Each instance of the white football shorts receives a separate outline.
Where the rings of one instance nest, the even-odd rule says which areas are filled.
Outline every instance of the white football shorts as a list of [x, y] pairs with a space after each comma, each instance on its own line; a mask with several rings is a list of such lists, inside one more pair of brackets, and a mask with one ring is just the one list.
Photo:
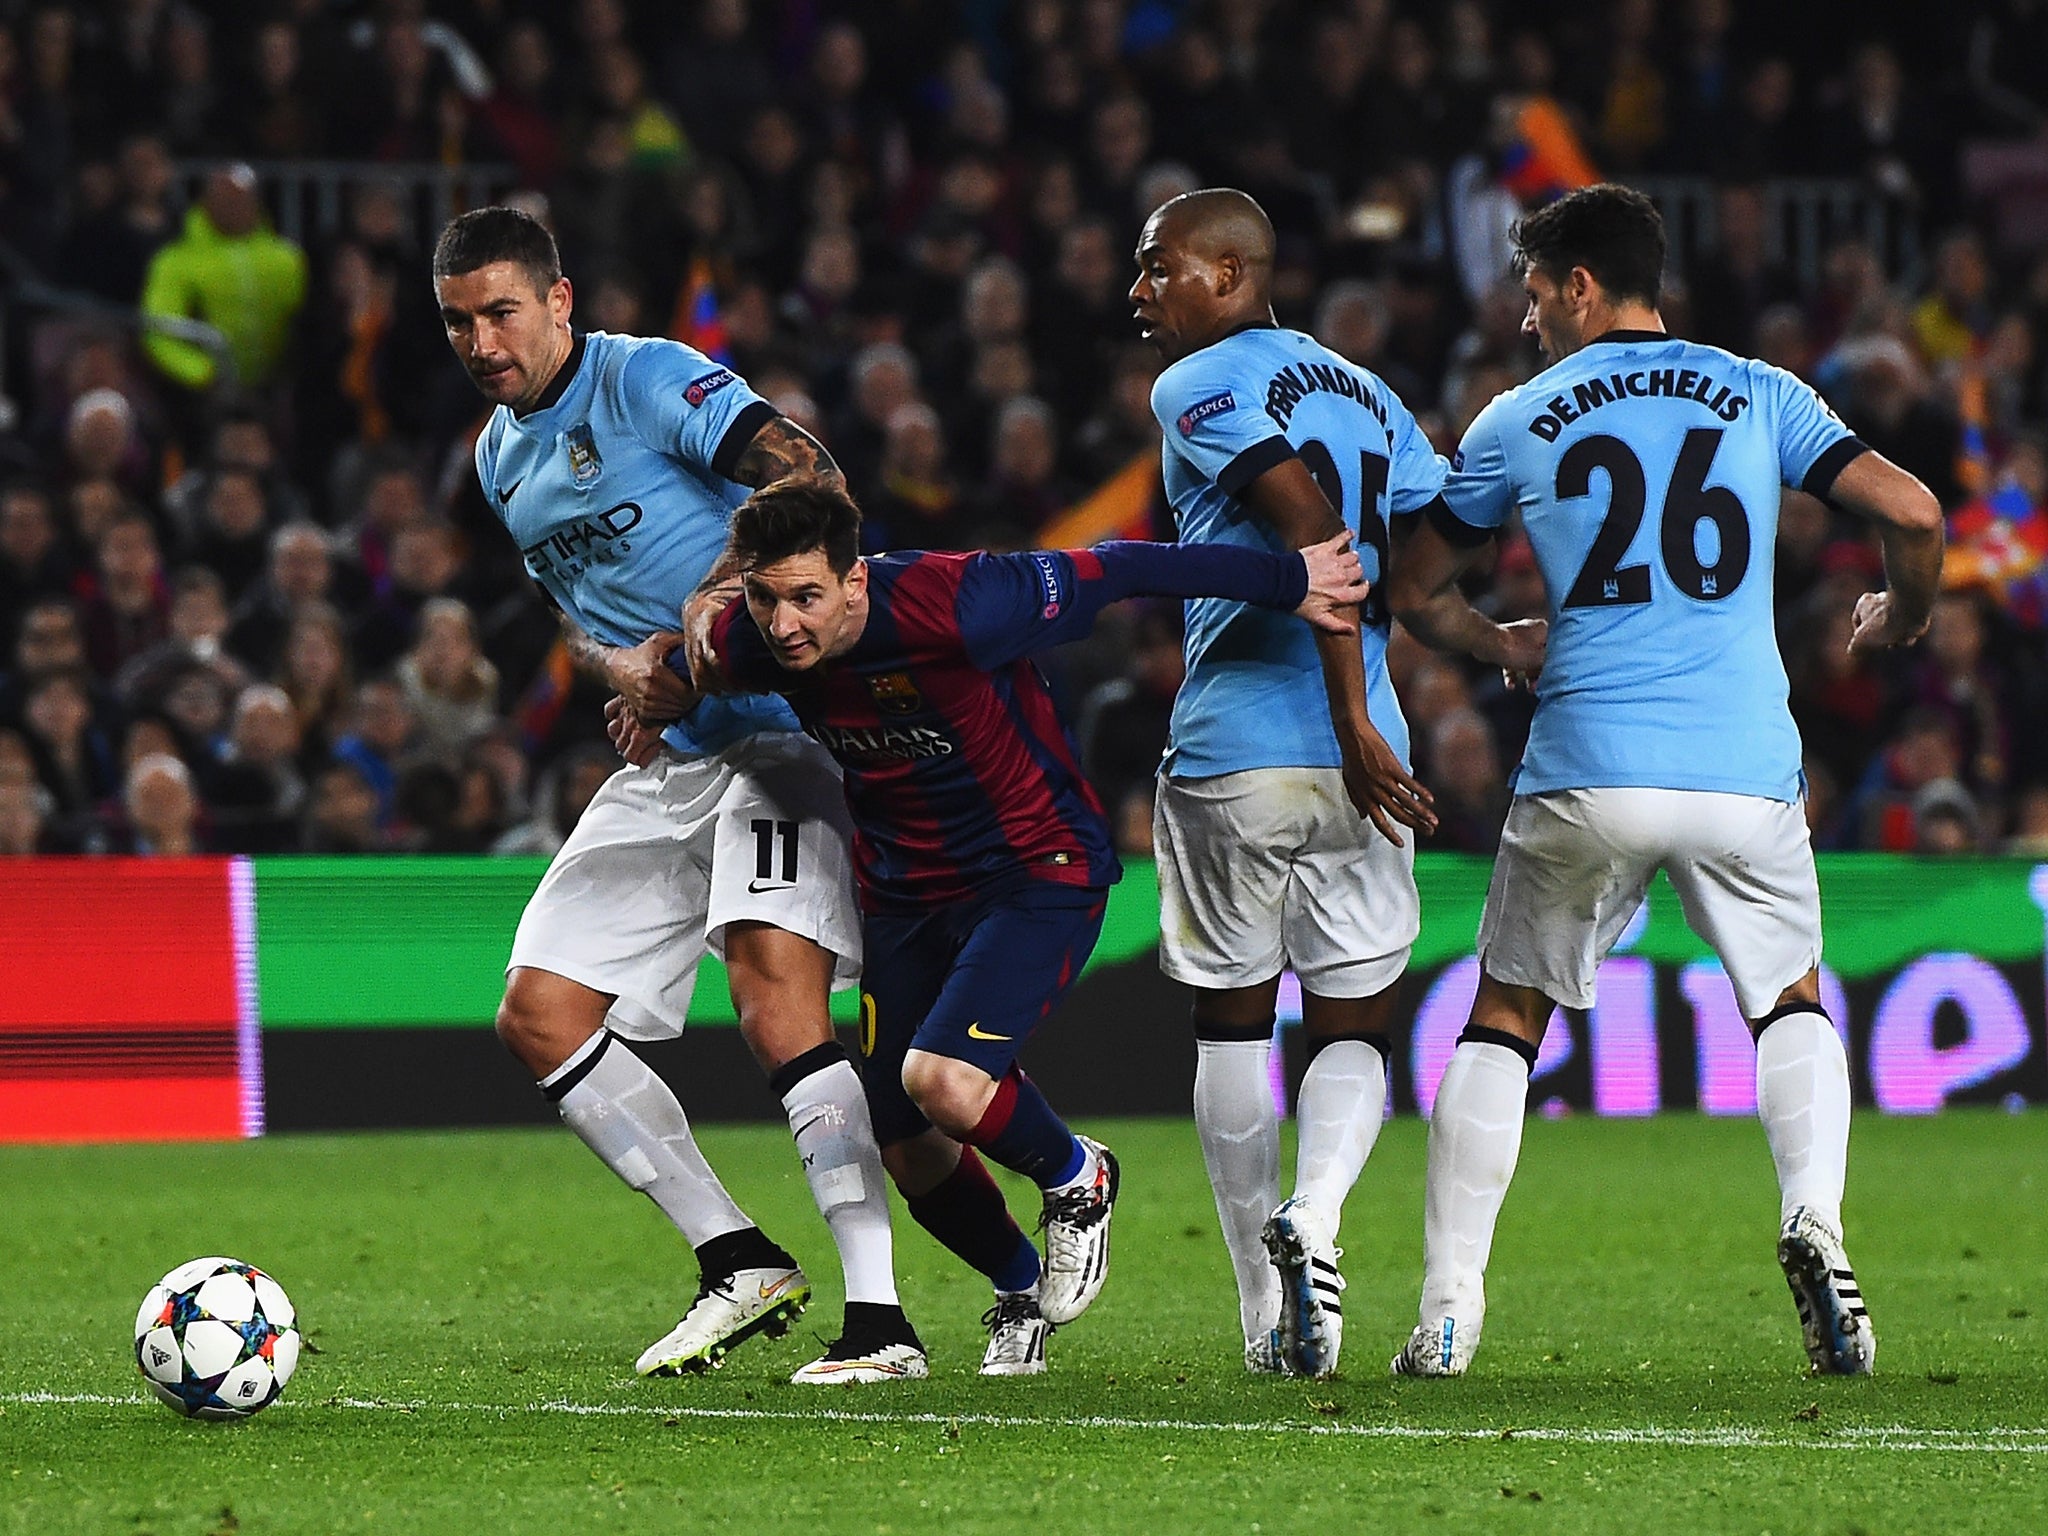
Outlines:
[[861, 972], [861, 930], [850, 856], [851, 830], [837, 766], [823, 747], [799, 733], [766, 733], [707, 757], [686, 758], [664, 751], [645, 769], [625, 767], [606, 781], [551, 864], [521, 917], [507, 966], [546, 970], [617, 998], [607, 1023], [627, 1039], [669, 1038], [684, 1029], [699, 962], [707, 949], [723, 958], [725, 928], [733, 922], [758, 921], [812, 940], [836, 956], [834, 988], [852, 986]]
[[1596, 971], [1640, 905], [1657, 868], [1667, 871], [1689, 926], [1721, 958], [1745, 1017], [1755, 1020], [1771, 1011], [1783, 991], [1819, 964], [1822, 934], [1818, 884], [1805, 816], [1800, 804], [1732, 793], [1633, 787], [1599, 787], [1520, 796], [1512, 804], [1496, 860], [1479, 934], [1478, 953], [1484, 974], [1511, 985], [1537, 988], [1566, 1007], [1584, 1009], [1594, 1003]]
[[1153, 830], [1161, 896], [1161, 970], [1171, 980], [1209, 989], [1231, 989], [1263, 983], [1291, 965], [1307, 992], [1327, 998], [1371, 997], [1400, 978], [1420, 926], [1419, 900], [1413, 876], [1414, 836], [1394, 847], [1352, 808], [1337, 768], [1259, 768], [1206, 778], [1159, 778]]

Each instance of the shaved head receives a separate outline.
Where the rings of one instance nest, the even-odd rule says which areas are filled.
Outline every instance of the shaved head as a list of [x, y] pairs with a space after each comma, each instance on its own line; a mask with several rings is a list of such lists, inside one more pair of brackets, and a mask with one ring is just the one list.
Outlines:
[[1275, 233], [1269, 218], [1252, 197], [1233, 188], [1205, 188], [1174, 197], [1156, 209], [1147, 221], [1135, 254], [1140, 274], [1129, 295], [1146, 338], [1160, 348], [1170, 362], [1240, 329], [1274, 324], [1270, 298], [1275, 255]]
[[1240, 190], [1208, 187], [1173, 197], [1154, 212], [1151, 222], [1162, 237], [1176, 239], [1189, 253], [1211, 261], [1233, 254], [1248, 267], [1270, 273], [1275, 255], [1275, 233], [1269, 218], [1254, 199]]

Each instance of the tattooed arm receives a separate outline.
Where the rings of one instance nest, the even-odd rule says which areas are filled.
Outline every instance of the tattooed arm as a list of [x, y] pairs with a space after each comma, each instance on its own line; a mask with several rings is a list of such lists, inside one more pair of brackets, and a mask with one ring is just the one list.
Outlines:
[[[776, 415], [766, 421], [733, 462], [728, 477], [755, 490], [791, 477], [818, 477], [844, 489], [844, 476], [824, 446], [786, 416]], [[693, 596], [686, 602], [681, 616], [688, 667], [703, 692], [723, 692], [724, 679], [708, 641], [708, 623], [739, 594], [738, 570], [729, 549], [720, 555]]]
[[696, 702], [696, 695], [667, 665], [668, 656], [684, 641], [681, 632], [659, 632], [633, 647], [609, 646], [596, 639], [564, 613], [560, 618], [566, 650], [577, 669], [610, 687], [644, 724], [653, 725], [675, 721]]
[[816, 476], [843, 486], [843, 475], [825, 447], [786, 416], [777, 415], [766, 422], [739, 455], [729, 478], [754, 490], [793, 476]]

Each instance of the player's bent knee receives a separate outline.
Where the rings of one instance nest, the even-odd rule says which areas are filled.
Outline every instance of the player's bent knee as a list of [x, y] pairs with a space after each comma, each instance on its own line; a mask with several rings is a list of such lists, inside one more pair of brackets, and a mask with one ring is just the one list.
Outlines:
[[612, 999], [603, 994], [543, 971], [521, 968], [513, 971], [493, 1022], [496, 1034], [508, 1051], [539, 1078], [554, 1070], [602, 1027]]
[[902, 1071], [903, 1087], [922, 1114], [938, 1129], [953, 1138], [968, 1135], [980, 1121], [996, 1088], [995, 1081], [974, 1065], [930, 1052], [912, 1051], [906, 1057]]

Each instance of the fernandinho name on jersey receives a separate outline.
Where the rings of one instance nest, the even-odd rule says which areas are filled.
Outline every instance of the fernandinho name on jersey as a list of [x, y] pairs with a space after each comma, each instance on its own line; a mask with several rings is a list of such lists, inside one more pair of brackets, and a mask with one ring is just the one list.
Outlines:
[[[1257, 477], [1289, 457], [1298, 457], [1355, 534], [1366, 579], [1377, 588], [1386, 573], [1390, 518], [1420, 512], [1439, 492], [1446, 466], [1386, 383], [1299, 332], [1263, 326], [1237, 333], [1172, 364], [1156, 382], [1151, 402], [1162, 429], [1162, 475], [1181, 541], [1280, 551], [1280, 538], [1239, 499]], [[1293, 616], [1222, 599], [1196, 599], [1187, 603], [1186, 678], [1175, 700], [1165, 768], [1178, 777], [1200, 778], [1256, 768], [1340, 766], [1315, 639], [1306, 625]], [[1407, 758], [1407, 730], [1383, 663], [1389, 623], [1382, 603], [1369, 599], [1361, 632], [1370, 716], [1397, 753]]]
[[[578, 337], [570, 357], [536, 409], [521, 417], [500, 405], [478, 438], [474, 461], [486, 498], [519, 546], [527, 569], [565, 614], [604, 644], [629, 646], [679, 626], [681, 609], [724, 548], [732, 513], [748, 492], [729, 477], [740, 453], [775, 412], [730, 369], [678, 342], [598, 333]], [[664, 735], [674, 749], [692, 755], [714, 752], [761, 730], [795, 731], [795, 717], [779, 699], [708, 699]]]
[[1535, 717], [1515, 786], [1520, 794], [1593, 787], [1650, 787], [1739, 793], [1790, 801], [1800, 793], [1801, 751], [1775, 636], [1771, 565], [1782, 487], [1823, 495], [1862, 446], [1806, 383], [1768, 364], [1652, 332], [1615, 332], [1598, 339], [1532, 380], [1494, 399], [1468, 428], [1442, 492], [1451, 516], [1475, 529], [1496, 530], [1519, 514], [1547, 583], [1551, 627]]

